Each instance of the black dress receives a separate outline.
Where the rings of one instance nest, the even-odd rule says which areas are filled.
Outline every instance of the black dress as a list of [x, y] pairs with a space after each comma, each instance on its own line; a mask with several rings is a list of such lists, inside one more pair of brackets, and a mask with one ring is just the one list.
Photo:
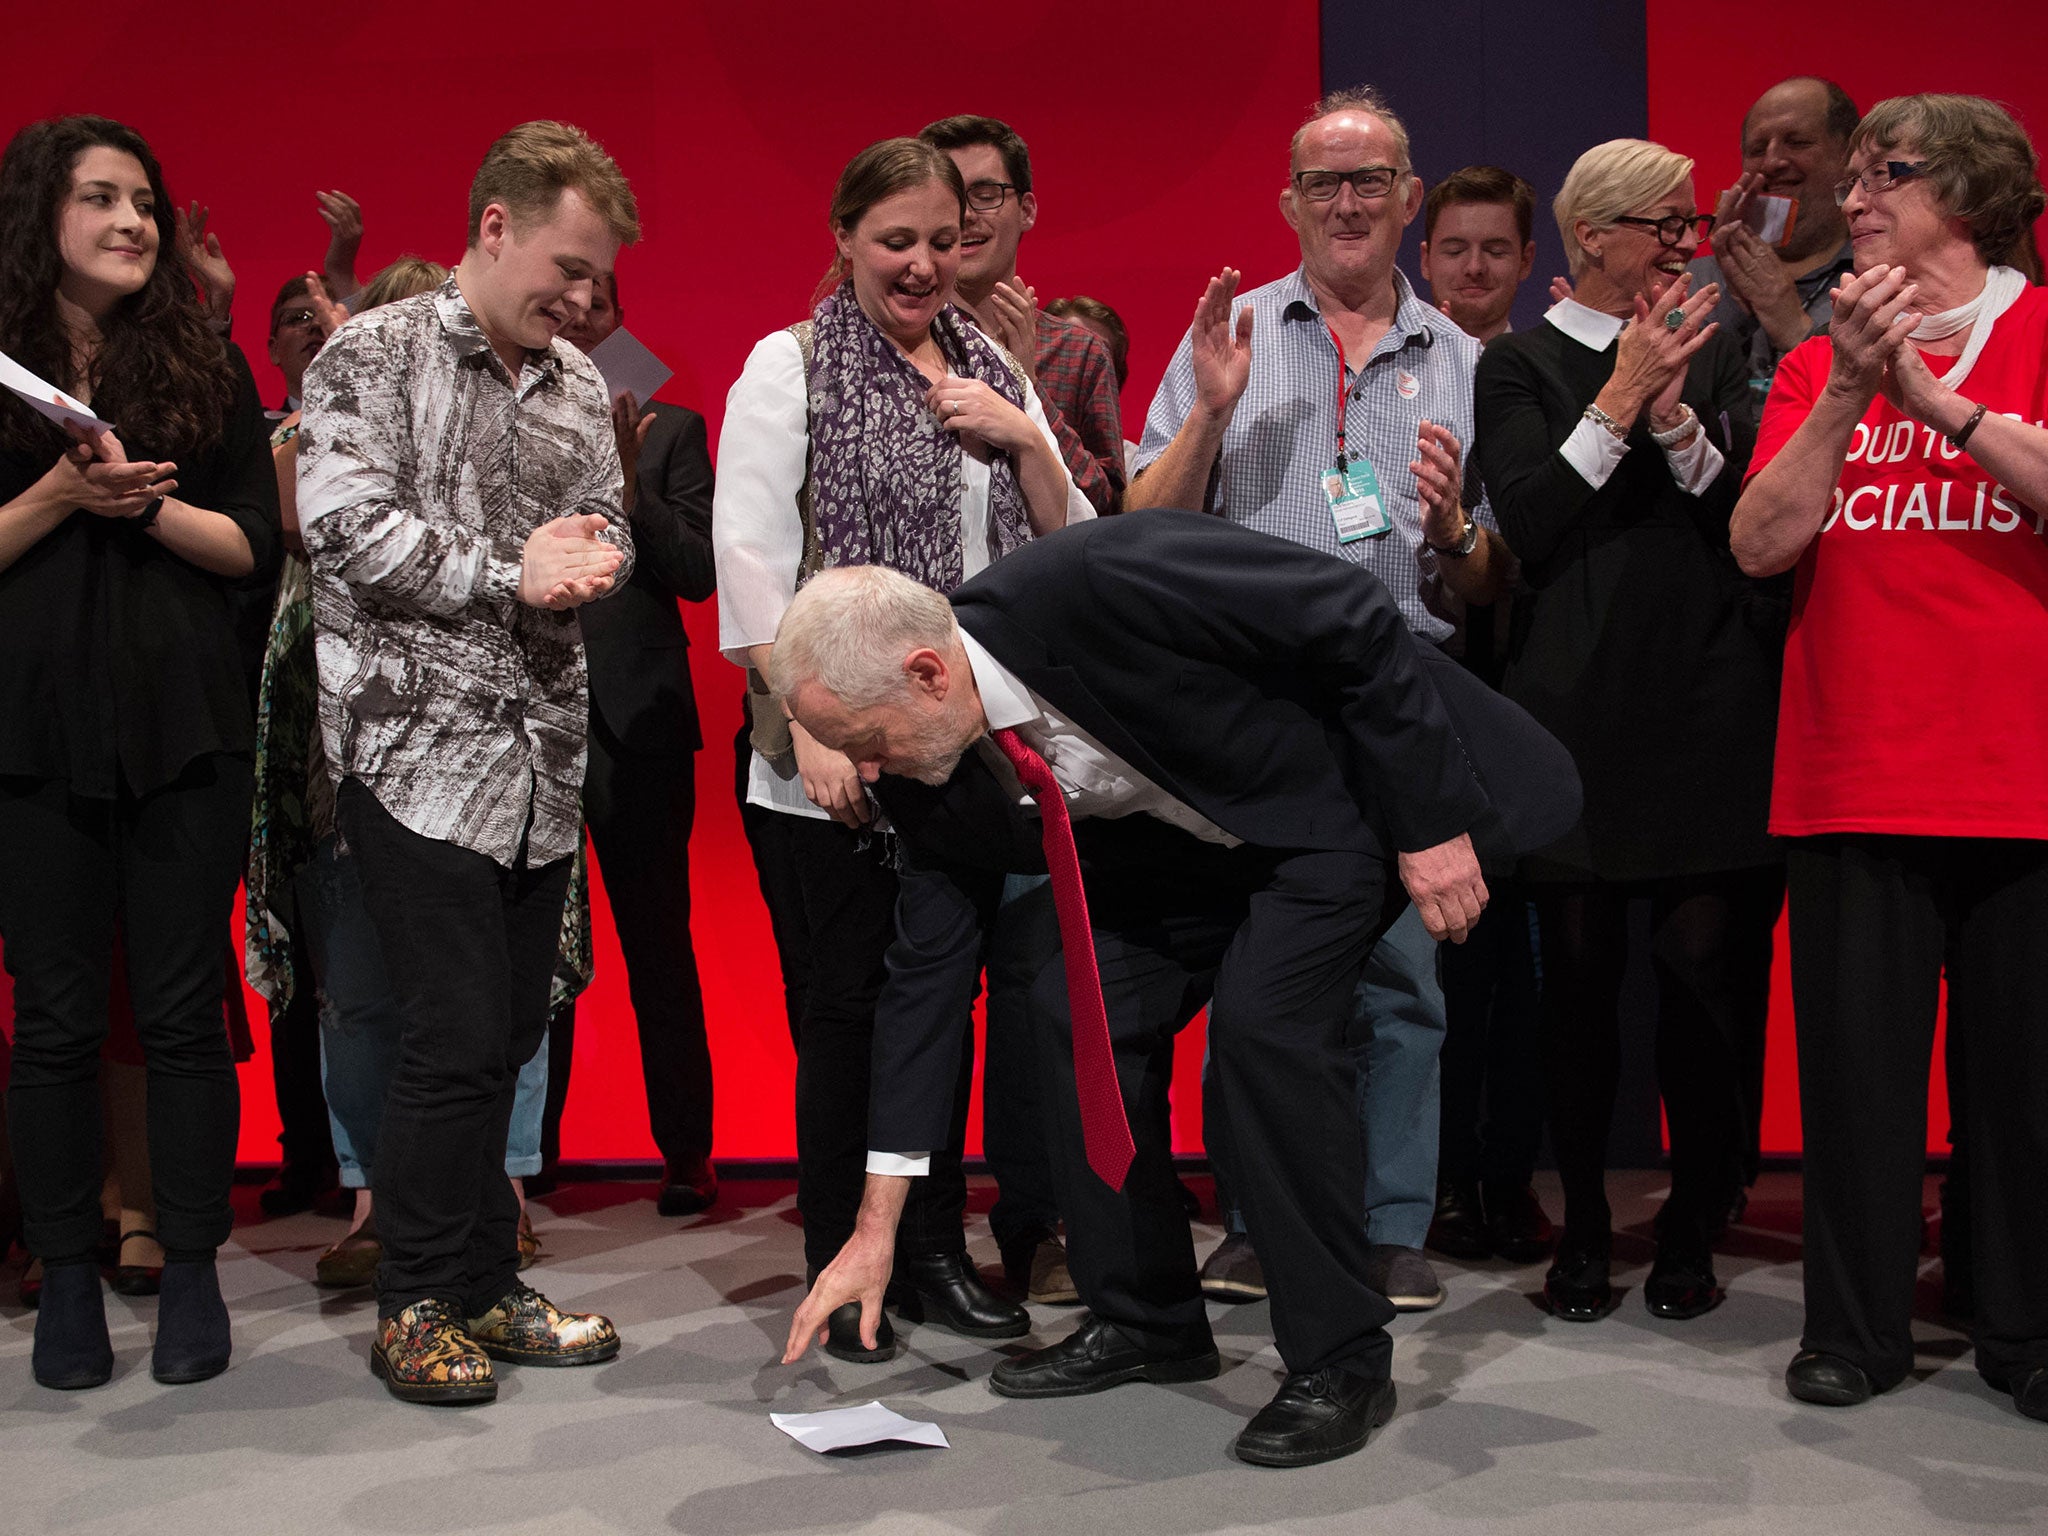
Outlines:
[[1598, 353], [1548, 323], [1497, 339], [1481, 356], [1475, 384], [1478, 459], [1501, 531], [1521, 562], [1528, 593], [1519, 597], [1503, 690], [1571, 749], [1585, 785], [1585, 815], [1572, 833], [1523, 866], [1530, 881], [1638, 881], [1760, 866], [1778, 861], [1766, 827], [1787, 593], [1784, 581], [1759, 582], [1741, 574], [1728, 548], [1728, 524], [1754, 441], [1753, 405], [1741, 349], [1718, 334], [1693, 359], [1683, 396], [1726, 461], [1716, 480], [1697, 498], [1681, 490], [1644, 424], [1634, 427], [1626, 454], [1605, 485], [1595, 491], [1558, 452], [1615, 368], [1616, 344]]

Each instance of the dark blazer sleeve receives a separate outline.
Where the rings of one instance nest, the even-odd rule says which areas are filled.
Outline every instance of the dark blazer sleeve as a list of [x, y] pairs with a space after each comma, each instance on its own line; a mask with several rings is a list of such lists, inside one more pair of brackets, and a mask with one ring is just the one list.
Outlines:
[[1483, 350], [1475, 375], [1475, 423], [1479, 469], [1500, 529], [1525, 571], [1545, 565], [1597, 492], [1557, 451], [1575, 428], [1585, 402], [1570, 407], [1562, 380], [1543, 365], [1525, 337], [1503, 337]]
[[711, 539], [714, 478], [704, 418], [695, 411], [659, 403], [639, 460], [635, 506], [631, 520], [638, 560], [670, 594], [688, 601], [704, 601], [714, 593], [716, 581]]
[[254, 568], [241, 582], [261, 588], [275, 582], [281, 564], [283, 549], [276, 473], [268, 442], [270, 429], [248, 363], [238, 347], [231, 344], [227, 350], [235, 375], [235, 388], [220, 444], [208, 460], [208, 472], [202, 484], [180, 494], [179, 499], [230, 518], [245, 535], [254, 557]]

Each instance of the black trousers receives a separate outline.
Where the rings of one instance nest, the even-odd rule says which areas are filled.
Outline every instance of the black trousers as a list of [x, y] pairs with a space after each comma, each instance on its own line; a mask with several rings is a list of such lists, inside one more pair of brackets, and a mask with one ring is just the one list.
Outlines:
[[[807, 1264], [816, 1269], [830, 1263], [853, 1232], [866, 1178], [869, 1091], [876, 1005], [884, 979], [884, 957], [895, 932], [896, 880], [882, 834], [746, 804], [742, 780], [741, 812], [776, 943], [797, 1064], [795, 1114], [798, 1149], [798, 1207], [803, 1219]], [[931, 1149], [930, 1176], [916, 1180], [898, 1232], [897, 1248], [903, 1255], [964, 1252], [965, 1181], [961, 1158], [971, 1055], [964, 1054], [950, 1146]]]
[[1439, 1183], [1482, 1183], [1491, 1188], [1522, 1188], [1530, 1183], [1541, 1143], [1545, 1109], [1542, 1079], [1542, 1029], [1533, 913], [1522, 889], [1509, 882], [1494, 883], [1489, 905], [1465, 943], [1439, 946], [1447, 1031], [1440, 1051]]
[[[668, 1167], [680, 1170], [708, 1156], [712, 1146], [713, 1083], [703, 999], [690, 930], [689, 846], [695, 807], [694, 758], [648, 758], [623, 751], [601, 721], [593, 716], [583, 809], [622, 950], [636, 1023], [652, 1135]], [[550, 1109], [556, 1147], [573, 1033], [573, 1009], [565, 1009], [555, 1025], [572, 1039], [550, 1039]], [[557, 1062], [562, 1067], [559, 1091], [555, 1080]]]
[[503, 1170], [517, 1074], [541, 1045], [572, 859], [508, 869], [479, 852], [419, 835], [393, 818], [358, 780], [343, 780], [337, 813], [344, 842], [360, 862], [364, 895], [401, 1012], [402, 1032], [371, 1176], [384, 1255], [378, 1278], [380, 1316], [389, 1317], [422, 1299], [445, 1300], [475, 1318], [510, 1290], [516, 1274], [518, 1201]]
[[989, 1214], [991, 1233], [1000, 1248], [1056, 1227], [1060, 1218], [1049, 1109], [1046, 1053], [1036, 1045], [1030, 1020], [1029, 995], [1039, 973], [1060, 953], [1060, 935], [1050, 886], [1042, 877], [1023, 890], [1013, 878], [1009, 888], [1016, 893], [997, 907], [986, 948], [987, 1003], [982, 1132], [984, 1154], [998, 1194]]
[[1926, 1151], [1926, 1104], [1938, 986], [1946, 957], [1959, 971], [1948, 1002], [1968, 1108], [1968, 1203], [1978, 1369], [1995, 1386], [2048, 1363], [2048, 944], [2048, 842], [1845, 835], [1795, 839], [1789, 854], [1791, 948], [1804, 1140], [1806, 1321], [1801, 1346], [1847, 1357], [1882, 1387], [1898, 1383], [1913, 1365], [1910, 1321], [1917, 1275]]
[[1783, 898], [1784, 871], [1769, 867], [1648, 883], [1536, 888], [1542, 957], [1542, 1010], [1552, 1141], [1564, 1190], [1566, 1234], [1580, 1243], [1605, 1244], [1612, 1225], [1604, 1180], [1620, 1063], [1620, 997], [1628, 953], [1627, 914], [1631, 898], [1648, 896], [1652, 913], [1652, 956], [1658, 999], [1656, 1063], [1671, 1145], [1672, 1189], [1658, 1220], [1659, 1236], [1695, 1246], [1705, 1244], [1748, 1176], [1760, 1094], [1760, 1067], [1768, 1009], [1772, 935]]
[[0, 780], [0, 936], [14, 987], [15, 1031], [8, 1119], [28, 1249], [50, 1263], [88, 1258], [99, 1240], [102, 1175], [98, 1053], [107, 1031], [115, 928], [121, 928], [136, 1027], [147, 1064], [148, 1138], [160, 1241], [174, 1256], [208, 1255], [227, 1238], [239, 1111], [238, 1086], [223, 1014], [221, 957], [248, 837], [253, 771], [245, 758], [212, 754], [196, 760], [174, 784], [145, 796], [103, 800], [74, 796], [61, 780]]
[[305, 922], [294, 922], [290, 956], [295, 978], [291, 1000], [283, 1009], [271, 1007], [269, 1019], [273, 1085], [280, 1123], [279, 1143], [284, 1167], [299, 1176], [318, 1176], [324, 1172], [328, 1183], [333, 1180], [336, 1161], [322, 1080], [318, 988], [304, 940]]
[[1058, 959], [1041, 971], [1031, 996], [1040, 1036], [1053, 1054], [1051, 1107], [1072, 1274], [1089, 1309], [1140, 1340], [1172, 1348], [1209, 1338], [1188, 1223], [1172, 1166], [1168, 1100], [1175, 1034], [1206, 1005], [1210, 1007], [1211, 1100], [1221, 1107], [1209, 1145], [1242, 1205], [1267, 1280], [1277, 1348], [1290, 1373], [1338, 1366], [1380, 1380], [1390, 1371], [1392, 1307], [1365, 1283], [1364, 1168], [1353, 1060], [1344, 1042], [1356, 987], [1372, 944], [1400, 909], [1386, 910], [1385, 865], [1368, 855], [1221, 848], [1144, 815], [1076, 826], [1117, 1072], [1137, 1153], [1121, 1193], [1110, 1190], [1087, 1165], [1078, 1109], [1065, 966]]

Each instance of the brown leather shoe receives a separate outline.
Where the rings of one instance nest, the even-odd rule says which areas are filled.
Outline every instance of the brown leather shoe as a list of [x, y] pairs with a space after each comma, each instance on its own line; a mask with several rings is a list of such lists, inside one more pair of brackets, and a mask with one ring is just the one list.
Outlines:
[[522, 1211], [519, 1220], [517, 1235], [519, 1257], [516, 1269], [523, 1272], [534, 1263], [543, 1251], [541, 1242], [532, 1225], [529, 1211]]
[[576, 1366], [602, 1362], [618, 1354], [622, 1341], [610, 1321], [601, 1315], [564, 1313], [531, 1287], [517, 1283], [493, 1308], [468, 1323], [468, 1333], [491, 1358], [519, 1364], [541, 1366]]
[[1060, 1238], [1055, 1234], [1042, 1232], [1002, 1250], [1005, 1277], [1011, 1290], [1030, 1304], [1069, 1305], [1079, 1303], [1080, 1297], [1070, 1273], [1066, 1251]]
[[384, 1380], [391, 1394], [405, 1401], [436, 1405], [491, 1402], [498, 1392], [490, 1361], [465, 1329], [454, 1305], [430, 1298], [406, 1308], [392, 1318], [380, 1320], [370, 1359], [373, 1374]]

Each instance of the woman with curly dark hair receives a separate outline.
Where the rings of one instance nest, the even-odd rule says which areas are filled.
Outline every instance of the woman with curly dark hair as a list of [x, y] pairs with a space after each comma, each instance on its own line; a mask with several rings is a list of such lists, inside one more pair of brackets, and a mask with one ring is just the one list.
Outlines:
[[16, 1023], [8, 1118], [29, 1247], [46, 1265], [32, 1364], [45, 1387], [84, 1388], [108, 1381], [113, 1365], [93, 1251], [100, 1231], [98, 1047], [106, 1031], [115, 928], [121, 928], [134, 1017], [148, 1065], [149, 1143], [165, 1263], [152, 1371], [161, 1382], [199, 1381], [226, 1368], [231, 1340], [213, 1257], [227, 1234], [239, 1101], [221, 1003], [221, 953], [248, 834], [253, 722], [228, 604], [233, 586], [273, 575], [281, 547], [265, 420], [245, 361], [210, 331], [174, 239], [173, 207], [154, 156], [136, 132], [108, 119], [79, 115], [24, 127], [0, 158], [0, 351], [86, 403], [114, 429], [69, 437], [10, 394], [0, 405], [0, 756], [0, 936], [14, 984]]

